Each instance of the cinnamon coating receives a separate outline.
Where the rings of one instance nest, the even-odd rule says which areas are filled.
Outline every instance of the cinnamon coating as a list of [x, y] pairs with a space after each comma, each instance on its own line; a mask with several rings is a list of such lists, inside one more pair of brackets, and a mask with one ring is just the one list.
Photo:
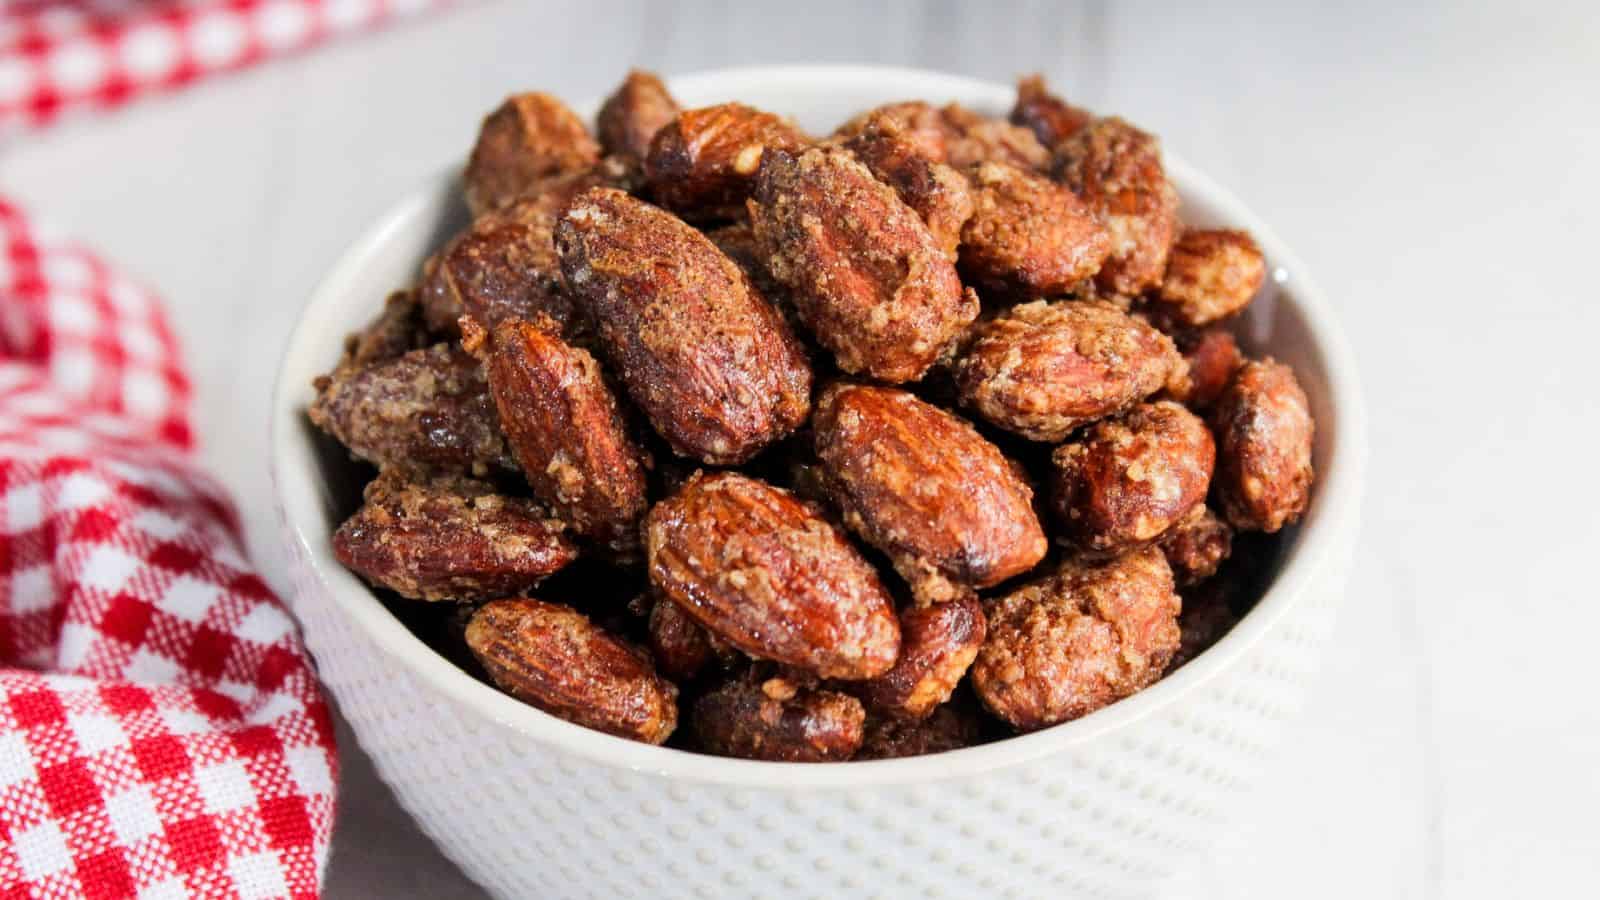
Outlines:
[[508, 204], [548, 177], [587, 169], [598, 160], [599, 148], [579, 117], [557, 98], [542, 92], [514, 94], [484, 120], [464, 173], [466, 202], [475, 216]]
[[1111, 253], [1095, 278], [1102, 287], [1119, 294], [1136, 295], [1159, 284], [1166, 270], [1168, 255], [1177, 231], [1178, 194], [1166, 178], [1158, 139], [1116, 117], [1094, 120], [1056, 147], [1056, 176], [1074, 190], [1103, 221], [1111, 237]]
[[1269, 358], [1245, 363], [1233, 377], [1212, 411], [1211, 421], [1217, 440], [1216, 494], [1221, 511], [1229, 523], [1239, 530], [1273, 532], [1299, 519], [1309, 502], [1314, 475], [1312, 460], [1314, 425], [1307, 398], [1290, 367]]

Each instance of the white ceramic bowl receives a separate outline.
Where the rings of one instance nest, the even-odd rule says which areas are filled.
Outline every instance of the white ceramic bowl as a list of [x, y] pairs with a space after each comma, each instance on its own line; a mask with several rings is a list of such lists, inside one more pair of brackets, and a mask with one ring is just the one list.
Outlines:
[[[778, 764], [701, 756], [618, 739], [553, 718], [470, 677], [418, 641], [330, 552], [339, 500], [351, 488], [303, 420], [312, 378], [332, 366], [346, 334], [374, 316], [387, 292], [412, 281], [424, 256], [464, 220], [452, 175], [442, 175], [397, 206], [349, 249], [310, 299], [282, 362], [272, 408], [271, 465], [296, 588], [293, 603], [322, 676], [382, 776], [429, 835], [474, 878], [501, 897], [1135, 896], [1148, 894], [1207, 841], [1300, 699], [1342, 593], [1358, 523], [1364, 461], [1364, 417], [1350, 353], [1330, 309], [1288, 247], [1262, 221], [1168, 150], [1167, 169], [1183, 198], [1185, 221], [1248, 227], [1264, 249], [1275, 276], [1239, 329], [1246, 342], [1295, 366], [1318, 420], [1316, 495], [1269, 591], [1239, 626], [1193, 662], [1149, 689], [1082, 719], [1029, 735], [936, 756], [830, 765]], [[796, 116], [806, 128], [823, 132], [860, 109], [899, 99], [957, 100], [981, 110], [1003, 114], [1012, 100], [1011, 88], [926, 72], [863, 67], [809, 66], [724, 71], [673, 80], [672, 89], [689, 106], [733, 99]]]

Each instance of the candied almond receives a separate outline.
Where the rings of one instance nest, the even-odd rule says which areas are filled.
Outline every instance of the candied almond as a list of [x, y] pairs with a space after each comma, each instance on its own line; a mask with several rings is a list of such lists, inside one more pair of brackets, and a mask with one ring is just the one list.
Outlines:
[[1289, 367], [1270, 359], [1246, 362], [1235, 374], [1212, 410], [1211, 422], [1217, 441], [1216, 495], [1226, 521], [1238, 530], [1274, 532], [1299, 519], [1308, 504], [1314, 473], [1312, 461], [1314, 425], [1306, 395]]
[[935, 601], [962, 593], [962, 587], [987, 587], [1030, 569], [1045, 555], [1048, 545], [1032, 504], [1033, 490], [1009, 460], [967, 422], [900, 389], [838, 383], [822, 393], [813, 423], [816, 453], [828, 475], [828, 486], [848, 525], [872, 545], [887, 553], [921, 599]]
[[864, 166], [844, 150], [814, 147], [797, 157], [777, 150], [765, 154], [750, 207], [751, 221], [773, 277], [788, 287], [798, 315], [822, 346], [832, 352], [843, 370], [895, 383], [918, 379], [978, 312], [977, 295], [963, 289], [954, 266], [920, 217]]
[[1155, 539], [1203, 504], [1215, 464], [1215, 443], [1204, 421], [1171, 400], [1138, 405], [1124, 415], [1093, 423], [1079, 439], [1056, 448], [1052, 456], [1054, 471], [1054, 510], [1067, 538], [1079, 549], [1100, 553], [1132, 547]]
[[345, 367], [317, 381], [318, 395], [308, 411], [309, 420], [344, 444], [352, 454], [381, 468], [425, 472], [460, 472], [483, 476], [495, 471], [515, 471], [515, 465], [501, 431], [484, 375], [478, 361], [457, 346], [440, 344], [362, 366]]
[[1064, 294], [1099, 270], [1111, 249], [1110, 237], [1090, 209], [1070, 190], [1035, 172], [1002, 163], [985, 162], [970, 170], [974, 191], [974, 210], [961, 235], [960, 269], [979, 284], [1002, 292], [1034, 297]]
[[336, 530], [332, 543], [339, 562], [369, 581], [409, 598], [429, 600], [466, 600], [500, 596], [526, 590], [573, 561], [577, 552], [563, 533], [564, 526], [531, 501], [502, 495], [486, 483], [453, 476], [412, 483], [402, 473], [390, 471], [381, 474], [365, 488], [363, 506]]
[[627, 161], [630, 166], [640, 166], [648, 153], [653, 137], [679, 114], [680, 107], [659, 77], [653, 73], [635, 69], [630, 71], [623, 82], [603, 104], [597, 115], [597, 133], [602, 149]]
[[1082, 424], [1124, 411], [1181, 377], [1184, 364], [1170, 338], [1103, 301], [1036, 301], [1014, 307], [975, 328], [971, 342], [956, 363], [956, 378], [962, 403], [993, 424], [1033, 440], [1058, 442]]
[[963, 171], [982, 162], [999, 162], [1026, 169], [1045, 172], [1050, 167], [1051, 155], [1030, 130], [1001, 119], [983, 115], [952, 102], [939, 111], [947, 132], [946, 145], [949, 164]]
[[901, 642], [890, 600], [876, 573], [835, 526], [786, 491], [739, 473], [696, 474], [677, 494], [656, 504], [646, 517], [645, 538], [649, 575], [657, 596], [674, 603], [707, 630], [750, 655], [796, 667], [823, 677], [856, 680], [882, 675], [894, 664]]
[[1057, 573], [987, 604], [988, 635], [971, 669], [972, 684], [986, 708], [1020, 731], [1031, 731], [1080, 717], [1147, 687], [1161, 676], [1179, 645], [1179, 600], [1168, 565], [1158, 549], [1149, 546], [1104, 563], [1069, 562]]
[[972, 595], [933, 605], [908, 607], [900, 612], [901, 650], [895, 665], [885, 674], [869, 680], [845, 684], [842, 688], [857, 696], [869, 710], [880, 716], [904, 718], [925, 718], [949, 699], [971, 665], [985, 639], [986, 622], [981, 603]]
[[841, 146], [864, 164], [875, 177], [894, 188], [900, 198], [920, 216], [949, 258], [954, 259], [964, 226], [973, 213], [972, 191], [965, 177], [955, 169], [930, 156], [905, 121], [889, 113], [879, 113], [865, 121], [858, 132], [843, 142]]
[[1180, 335], [1178, 342], [1187, 365], [1187, 380], [1182, 390], [1171, 394], [1190, 408], [1202, 412], [1212, 407], [1244, 360], [1235, 337], [1224, 328], [1212, 327], [1199, 332]]
[[643, 164], [652, 197], [663, 206], [693, 221], [737, 218], [751, 192], [763, 157], [768, 150], [798, 151], [808, 144], [808, 138], [789, 120], [736, 102], [682, 111], [655, 134]]
[[[507, 320], [496, 326], [483, 351], [486, 370], [505, 435], [533, 491], [572, 524], [574, 530], [621, 553], [637, 548], [638, 523], [646, 508], [648, 456], [630, 439], [621, 413], [594, 357], [527, 321]], [[480, 346], [486, 338], [475, 321], [465, 318], [468, 346]]]
[[963, 704], [948, 703], [937, 708], [928, 717], [921, 719], [902, 719], [874, 716], [867, 717], [861, 746], [853, 758], [860, 760], [901, 758], [947, 752], [979, 743], [981, 722], [976, 711]]
[[1175, 581], [1180, 588], [1186, 588], [1199, 583], [1212, 576], [1231, 553], [1232, 529], [1208, 507], [1202, 504], [1196, 506], [1187, 516], [1162, 535], [1158, 543], [1174, 573]]
[[525, 598], [495, 600], [478, 609], [466, 626], [466, 643], [496, 685], [518, 699], [565, 720], [620, 737], [659, 745], [669, 737], [677, 725], [677, 688], [656, 673], [646, 653], [609, 634], [571, 607]]
[[862, 742], [865, 714], [859, 701], [847, 694], [804, 687], [777, 677], [762, 681], [751, 678], [736, 678], [700, 697], [693, 705], [690, 722], [703, 748], [719, 755], [761, 760], [789, 762], [832, 762], [849, 760]]
[[1153, 296], [1152, 311], [1183, 326], [1202, 327], [1237, 314], [1249, 304], [1265, 280], [1266, 268], [1264, 256], [1252, 237], [1245, 231], [1218, 229], [1192, 229], [1184, 232], [1173, 245], [1167, 260], [1165, 275]]
[[952, 131], [938, 109], [923, 101], [903, 101], [885, 104], [866, 111], [852, 118], [835, 130], [831, 138], [838, 143], [846, 143], [854, 139], [872, 123], [891, 119], [901, 126], [920, 156], [934, 162], [947, 163], [946, 141]]
[[558, 99], [546, 93], [532, 92], [511, 96], [484, 120], [464, 174], [467, 204], [475, 216], [507, 204], [547, 177], [586, 169], [598, 161], [599, 148], [579, 117]]
[[1069, 186], [1101, 217], [1111, 237], [1110, 255], [1096, 277], [1101, 286], [1119, 294], [1136, 295], [1159, 284], [1166, 269], [1168, 255], [1177, 231], [1178, 194], [1166, 177], [1158, 139], [1113, 116], [1096, 120], [1075, 133], [1056, 148], [1057, 176]]
[[1093, 113], [1071, 105], [1050, 91], [1041, 75], [1035, 74], [1019, 80], [1016, 100], [1008, 118], [1013, 124], [1030, 129], [1044, 148], [1052, 149], [1094, 120]]
[[774, 305], [759, 293], [745, 273], [706, 237], [667, 212], [612, 189], [593, 189], [573, 199], [556, 230], [556, 241], [567, 286], [593, 319], [607, 358], [634, 401], [677, 453], [714, 465], [740, 464], [799, 427], [810, 411], [811, 372], [802, 347]]

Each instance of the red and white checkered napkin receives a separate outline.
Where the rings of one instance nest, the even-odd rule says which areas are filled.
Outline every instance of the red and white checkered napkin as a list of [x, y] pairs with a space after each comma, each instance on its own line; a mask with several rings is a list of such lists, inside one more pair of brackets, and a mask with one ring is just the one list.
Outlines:
[[104, 109], [117, 107], [142, 94], [182, 87], [210, 74], [243, 68], [272, 56], [298, 51], [337, 36], [373, 27], [399, 17], [446, 5], [456, 0], [0, 0], [0, 133], [49, 123], [75, 108]]
[[242, 555], [238, 525], [221, 490], [194, 469], [188, 414], [190, 389], [157, 299], [79, 248], [40, 235], [20, 211], [0, 197], [0, 898], [316, 897], [331, 835], [337, 765], [330, 717], [291, 618]]

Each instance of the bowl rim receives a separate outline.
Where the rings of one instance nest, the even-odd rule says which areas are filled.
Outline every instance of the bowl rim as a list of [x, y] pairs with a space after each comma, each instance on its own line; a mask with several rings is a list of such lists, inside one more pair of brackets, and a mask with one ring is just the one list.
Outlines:
[[[1353, 354], [1327, 300], [1292, 249], [1240, 200], [1168, 150], [1163, 153], [1168, 175], [1186, 196], [1201, 198], [1233, 226], [1249, 229], [1274, 265], [1292, 274], [1286, 302], [1298, 310], [1325, 368], [1329, 407], [1336, 411], [1335, 450], [1321, 472], [1317, 500], [1302, 524], [1294, 551], [1256, 606], [1213, 646], [1151, 687], [1074, 721], [981, 745], [933, 755], [828, 765], [757, 761], [711, 756], [630, 741], [567, 722], [521, 702], [476, 679], [426, 645], [387, 610], [367, 586], [333, 560], [330, 549], [312, 543], [304, 526], [308, 516], [321, 514], [313, 472], [293, 466], [294, 442], [305, 439], [297, 425], [308, 387], [288, 380], [287, 374], [326, 309], [338, 308], [343, 287], [404, 223], [456, 176], [455, 165], [416, 188], [343, 250], [303, 307], [281, 355], [272, 395], [268, 448], [281, 540], [291, 543], [290, 564], [307, 567], [328, 599], [398, 666], [483, 720], [516, 732], [519, 736], [604, 765], [683, 781], [797, 792], [940, 781], [1020, 766], [1077, 747], [1172, 706], [1236, 663], [1301, 599], [1329, 566], [1339, 564], [1346, 539], [1357, 525], [1366, 459], [1366, 417]], [[903, 96], [952, 96], [979, 108], [1006, 108], [1013, 97], [1009, 85], [912, 68], [824, 64], [727, 68], [667, 79], [674, 92], [685, 97], [727, 95], [754, 90], [750, 85], [858, 88], [863, 81], [905, 90]]]

